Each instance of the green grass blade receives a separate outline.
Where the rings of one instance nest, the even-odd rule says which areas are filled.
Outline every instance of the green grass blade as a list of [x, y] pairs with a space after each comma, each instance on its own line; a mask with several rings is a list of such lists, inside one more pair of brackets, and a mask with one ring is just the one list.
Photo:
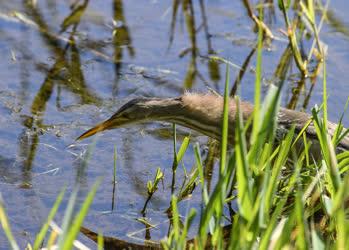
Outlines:
[[223, 118], [222, 125], [222, 136], [221, 145], [220, 166], [220, 174], [223, 175], [225, 170], [226, 164], [227, 149], [228, 139], [228, 128], [229, 108], [229, 80], [230, 82], [229, 75], [229, 68], [227, 64], [226, 69], [226, 78], [224, 96]]
[[225, 187], [225, 183], [232, 178], [232, 173], [234, 172], [235, 166], [235, 158], [233, 154], [229, 159], [228, 168], [225, 175], [219, 179], [210, 197], [206, 207], [204, 209], [201, 215], [199, 227], [199, 235], [201, 242], [202, 246], [205, 243], [207, 234], [207, 229], [211, 219], [215, 211], [217, 203], [221, 206], [222, 190], [224, 185]]
[[247, 153], [245, 136], [242, 130], [243, 125], [242, 124], [242, 118], [240, 110], [239, 98], [236, 99], [237, 113], [235, 129], [235, 139], [236, 161], [236, 169], [237, 183], [238, 201], [240, 213], [247, 221], [250, 217], [250, 213], [252, 209], [252, 197], [251, 188], [249, 183], [251, 179], [251, 175], [249, 169], [247, 161]]
[[183, 141], [179, 150], [177, 154], [177, 163], [178, 163], [182, 160], [185, 153], [189, 145], [190, 141], [190, 137], [186, 136], [183, 140]]
[[[259, 126], [258, 136], [255, 142], [252, 144], [248, 154], [249, 163], [253, 166], [255, 165], [259, 165], [260, 161], [260, 154], [265, 144], [266, 143], [273, 142], [275, 134], [276, 124], [277, 118], [276, 120], [276, 115], [278, 111], [279, 107], [280, 92], [280, 88], [276, 88], [271, 86], [265, 99], [263, 105], [261, 109], [263, 112], [260, 111], [259, 117], [260, 121]], [[257, 119], [254, 116], [253, 119]]]
[[305, 233], [306, 235], [307, 228], [304, 226], [308, 224], [305, 222], [304, 215], [304, 210], [301, 195], [301, 191], [299, 190], [297, 190], [295, 203], [295, 209], [297, 225], [297, 234], [296, 243], [297, 249], [308, 249], [307, 245], [307, 239]]
[[196, 167], [193, 173], [192, 173], [190, 178], [186, 185], [181, 190], [179, 194], [178, 195], [178, 202], [182, 200], [192, 193], [193, 189], [196, 185], [196, 181], [198, 177], [199, 173], [198, 167], [197, 169]]
[[331, 193], [333, 197], [340, 185], [340, 177], [339, 170], [335, 156], [334, 149], [331, 141], [328, 139], [327, 132], [325, 129], [323, 124], [319, 119], [316, 111], [313, 108], [312, 112], [314, 121], [314, 125], [317, 135], [321, 147], [321, 151], [323, 155], [323, 160], [325, 161], [328, 171], [326, 172], [328, 176], [329, 183], [330, 187], [328, 189]]
[[260, 250], [267, 250], [269, 245], [270, 239], [282, 212], [282, 210], [287, 200], [286, 198], [282, 198], [278, 203], [274, 211], [268, 224], [268, 226], [264, 233], [262, 235], [261, 241], [259, 247]]
[[192, 208], [189, 213], [184, 224], [184, 227], [181, 233], [179, 241], [180, 242], [182, 243], [179, 249], [186, 249], [186, 242], [188, 231], [190, 228], [196, 215], [196, 213], [195, 209]]
[[199, 145], [197, 142], [194, 146], [194, 152], [197, 168], [199, 172], [200, 181], [202, 188], [203, 190], [204, 188], [204, 172], [203, 168], [202, 161], [199, 149]]
[[92, 187], [91, 190], [88, 194], [79, 212], [74, 219], [74, 220], [70, 228], [63, 246], [62, 249], [65, 250], [72, 249], [74, 240], [75, 240], [80, 231], [80, 228], [87, 213], [92, 202], [96, 192], [101, 182], [101, 179], [98, 179]]
[[101, 231], [99, 231], [97, 241], [98, 250], [103, 250], [104, 248], [104, 240], [103, 235]]
[[39, 249], [45, 237], [48, 230], [50, 221], [52, 221], [60, 205], [65, 193], [66, 188], [63, 188], [63, 189], [59, 194], [57, 197], [55, 202], [49, 214], [45, 223], [42, 227], [36, 238], [34, 242], [33, 249], [35, 250]]
[[1, 194], [0, 195], [0, 220], [2, 227], [9, 242], [12, 249], [15, 250], [19, 250], [19, 247], [13, 236], [10, 225], [8, 221], [8, 218], [5, 211], [4, 204]]
[[327, 81], [326, 62], [324, 58], [323, 65], [323, 122], [324, 130], [327, 131], [327, 123], [328, 119], [327, 114], [328, 113], [327, 110]]
[[79, 187], [75, 186], [70, 196], [66, 210], [63, 218], [62, 227], [62, 232], [59, 236], [58, 243], [58, 248], [61, 249], [63, 248], [63, 245], [66, 240], [68, 230], [71, 223], [71, 219], [73, 215], [74, 208], [78, 192], [78, 188]]
[[273, 204], [273, 198], [276, 194], [276, 188], [279, 176], [280, 176], [281, 169], [287, 159], [291, 146], [294, 133], [295, 127], [293, 126], [288, 133], [286, 137], [281, 143], [280, 151], [272, 169], [272, 172], [266, 194], [265, 201], [265, 211], [268, 213], [272, 204]]
[[251, 144], [253, 145], [257, 140], [258, 134], [260, 130], [260, 110], [261, 94], [261, 90], [262, 68], [262, 61], [263, 39], [263, 31], [260, 27], [258, 30], [258, 36], [257, 53], [256, 68], [255, 81], [255, 85], [254, 89], [255, 93], [254, 98], [254, 106], [253, 119], [253, 123], [251, 139]]
[[172, 212], [172, 223], [174, 235], [174, 240], [178, 242], [180, 230], [179, 215], [177, 204], [178, 203], [177, 198], [177, 197], [173, 195], [172, 198], [171, 202]]

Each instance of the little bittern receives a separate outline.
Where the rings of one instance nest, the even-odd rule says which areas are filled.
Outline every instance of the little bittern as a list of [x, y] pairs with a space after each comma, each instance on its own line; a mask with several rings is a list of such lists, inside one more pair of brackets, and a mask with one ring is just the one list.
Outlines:
[[[178, 124], [193, 129], [218, 140], [221, 138], [221, 128], [223, 108], [223, 98], [217, 95], [204, 94], [186, 94], [177, 98], [137, 98], [130, 101], [121, 107], [112, 117], [89, 130], [76, 139], [81, 140], [102, 131], [116, 128], [132, 124], [153, 121], [164, 121]], [[305, 113], [287, 109], [281, 108], [277, 116], [277, 134], [282, 130], [281, 134], [288, 130], [294, 123], [296, 132], [300, 132], [303, 128], [310, 120], [311, 116]], [[229, 104], [229, 141], [233, 143], [234, 128], [237, 112], [236, 101], [232, 99]], [[253, 114], [253, 105], [247, 102], [240, 102], [240, 109], [244, 122]], [[312, 139], [316, 138], [316, 133], [314, 125], [310, 124], [305, 131], [308, 138]], [[338, 145], [341, 150], [349, 150], [349, 136], [345, 136]], [[328, 122], [328, 133], [333, 137], [337, 124]]]

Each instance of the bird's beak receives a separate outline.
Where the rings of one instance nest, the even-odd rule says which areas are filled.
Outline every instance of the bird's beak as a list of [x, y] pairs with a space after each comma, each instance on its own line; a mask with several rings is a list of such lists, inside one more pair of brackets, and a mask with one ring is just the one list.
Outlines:
[[116, 117], [111, 117], [111, 118], [101, 123], [90, 129], [78, 137], [76, 140], [81, 140], [89, 137], [105, 130], [116, 128], [128, 123], [128, 119], [122, 117], [114, 118]]

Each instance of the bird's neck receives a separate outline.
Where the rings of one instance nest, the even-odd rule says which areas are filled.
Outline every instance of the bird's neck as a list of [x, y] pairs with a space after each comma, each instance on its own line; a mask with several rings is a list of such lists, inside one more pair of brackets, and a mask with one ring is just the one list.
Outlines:
[[[216, 139], [221, 139], [221, 129], [223, 110], [223, 98], [219, 96], [211, 95], [186, 94], [179, 98], [172, 99], [172, 105], [169, 112], [163, 113], [161, 114], [162, 120], [175, 123], [193, 129]], [[230, 141], [234, 141], [233, 140], [237, 111], [237, 105], [236, 100], [230, 98], [229, 105], [229, 129]], [[244, 121], [245, 121], [253, 114], [253, 105], [246, 102], [240, 102], [239, 105], [241, 114]]]

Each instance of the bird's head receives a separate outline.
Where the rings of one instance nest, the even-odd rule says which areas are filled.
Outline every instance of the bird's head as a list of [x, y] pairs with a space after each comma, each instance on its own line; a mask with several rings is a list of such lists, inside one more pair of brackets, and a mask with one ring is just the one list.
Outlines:
[[130, 124], [141, 123], [157, 120], [165, 120], [176, 112], [181, 106], [181, 98], [141, 98], [137, 98], [130, 101], [125, 104], [112, 116], [107, 120], [99, 124], [87, 131], [77, 138], [77, 140], [81, 140], [91, 136], [102, 131], [121, 127], [126, 126]]

